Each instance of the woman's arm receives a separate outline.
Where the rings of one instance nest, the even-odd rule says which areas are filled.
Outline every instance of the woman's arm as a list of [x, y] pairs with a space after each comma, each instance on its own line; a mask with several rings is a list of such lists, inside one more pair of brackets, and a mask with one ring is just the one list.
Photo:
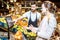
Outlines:
[[38, 21], [38, 25], [39, 27], [41, 20], [41, 16]]
[[39, 18], [37, 23], [39, 24], [37, 24], [39, 27], [41, 20], [41, 14], [39, 14], [38, 18]]

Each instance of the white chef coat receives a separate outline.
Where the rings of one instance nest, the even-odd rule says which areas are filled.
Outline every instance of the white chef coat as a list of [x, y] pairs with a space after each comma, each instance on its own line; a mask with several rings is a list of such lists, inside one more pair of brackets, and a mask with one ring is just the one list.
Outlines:
[[[30, 11], [26, 12], [25, 15], [24, 13], [22, 17], [27, 17], [29, 22], [30, 17], [30, 12], [31, 14], [31, 20], [34, 21], [36, 20], [36, 15], [37, 15], [37, 19], [41, 18], [41, 14], [38, 12], [33, 13]], [[38, 14], [36, 14], [36, 13], [37, 13]]]
[[[40, 37], [47, 39], [48, 39], [52, 36], [52, 32], [53, 33], [55, 29], [53, 28], [55, 28], [57, 24], [56, 19], [52, 13], [49, 17], [49, 23], [48, 21], [48, 17], [46, 16], [43, 18], [38, 29], [40, 31], [37, 32], [37, 36]], [[38, 40], [37, 38], [36, 40]]]

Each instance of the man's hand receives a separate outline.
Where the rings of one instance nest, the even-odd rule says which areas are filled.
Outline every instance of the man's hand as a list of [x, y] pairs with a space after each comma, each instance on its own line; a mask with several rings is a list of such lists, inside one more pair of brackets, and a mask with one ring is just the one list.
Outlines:
[[17, 20], [13, 20], [14, 24], [16, 24]]

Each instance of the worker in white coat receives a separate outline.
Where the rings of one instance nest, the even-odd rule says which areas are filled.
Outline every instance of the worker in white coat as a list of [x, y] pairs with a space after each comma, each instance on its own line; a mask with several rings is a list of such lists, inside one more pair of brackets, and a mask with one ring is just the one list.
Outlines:
[[38, 33], [37, 34], [36, 40], [46, 40], [50, 39], [50, 38], [52, 35], [55, 29], [57, 24], [55, 16], [52, 11], [53, 11], [53, 8], [55, 11], [55, 7], [54, 9], [55, 5], [52, 5], [54, 4], [49, 1], [45, 1], [44, 3], [43, 1], [42, 8], [42, 13], [45, 14], [45, 15], [42, 20], [39, 27], [37, 28], [36, 28], [32, 26], [29, 28], [33, 31], [32, 32]]
[[[19, 20], [23, 19], [24, 18], [28, 18], [28, 28], [31, 24], [32, 25], [37, 28], [38, 28], [39, 24], [41, 20], [41, 15], [37, 10], [37, 6], [35, 2], [31, 3], [31, 10], [25, 13], [20, 17], [15, 20], [14, 19], [15, 23]], [[27, 39], [27, 37], [24, 33], [23, 38], [25, 40], [26, 37]], [[28, 29], [28, 32], [30, 32], [32, 31]], [[25, 28], [26, 28], [26, 27], [25, 26]], [[25, 37], [24, 38], [24, 36], [25, 36]]]

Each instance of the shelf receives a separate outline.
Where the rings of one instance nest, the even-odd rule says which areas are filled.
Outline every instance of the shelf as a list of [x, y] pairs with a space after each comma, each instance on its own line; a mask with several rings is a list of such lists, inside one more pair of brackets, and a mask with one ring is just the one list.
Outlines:
[[[30, 7], [20, 7], [23, 8], [32, 8]], [[38, 7], [36, 8], [40, 8], [42, 7]], [[10, 6], [10, 8], [11, 8], [11, 7]]]
[[[20, 7], [23, 8], [32, 8], [30, 7]], [[40, 8], [42, 7], [37, 7]]]
[[[8, 29], [0, 26], [0, 30], [1, 29], [5, 31], [8, 32]], [[13, 34], [14, 33], [10, 30], [9, 32]]]
[[10, 10], [6, 9], [0, 9], [0, 11], [4, 12], [8, 12]]
[[0, 26], [0, 30], [1, 29], [5, 31], [8, 31], [8, 29]]

